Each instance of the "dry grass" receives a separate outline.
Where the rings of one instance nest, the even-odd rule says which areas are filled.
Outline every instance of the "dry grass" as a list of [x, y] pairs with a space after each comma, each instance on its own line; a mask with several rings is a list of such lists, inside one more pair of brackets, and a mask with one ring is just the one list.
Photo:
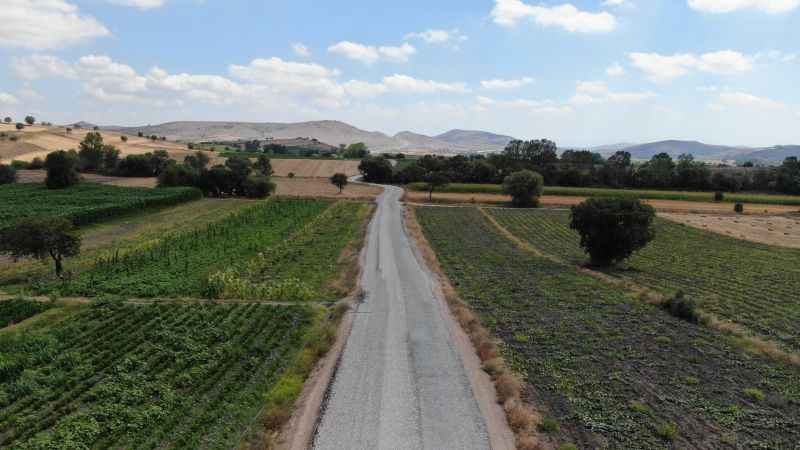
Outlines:
[[294, 173], [295, 177], [308, 178], [328, 178], [336, 173], [345, 173], [348, 177], [354, 176], [359, 174], [358, 166], [360, 162], [356, 160], [325, 160], [303, 159], [276, 159], [271, 160], [275, 176], [280, 177], [287, 177], [290, 173]]
[[736, 238], [764, 244], [792, 248], [800, 248], [800, 217], [792, 216], [756, 216], [752, 215], [738, 216], [711, 214], [664, 213], [659, 215], [669, 220], [701, 229]]
[[443, 293], [452, 313], [462, 328], [468, 335], [482, 364], [482, 368], [493, 379], [498, 401], [502, 404], [506, 419], [514, 434], [518, 449], [537, 449], [553, 447], [551, 445], [544, 445], [544, 436], [537, 435], [536, 428], [542, 418], [532, 406], [525, 403], [521, 398], [522, 384], [520, 377], [512, 371], [499, 352], [489, 333], [481, 324], [477, 316], [459, 296], [442, 269], [434, 252], [419, 226], [412, 208], [406, 208], [406, 226], [412, 238], [416, 240], [421, 253], [428, 266], [437, 274], [441, 281]]
[[[373, 200], [384, 190], [379, 187], [358, 183], [349, 183], [340, 195], [338, 188], [331, 183], [327, 179], [315, 178], [287, 178], [275, 177], [271, 180], [276, 184], [276, 195], [287, 197], [309, 197], [320, 198], [343, 199]], [[273, 166], [278, 160], [273, 160]]]
[[[468, 204], [509, 206], [511, 200], [509, 196], [496, 194], [474, 193], [434, 193], [432, 203], [428, 199], [428, 193], [422, 192], [406, 191], [404, 200], [409, 202], [423, 204], [431, 203], [438, 204]], [[733, 204], [729, 203], [699, 202], [667, 200], [643, 200], [642, 202], [653, 206], [657, 211], [664, 212], [723, 214], [737, 216], [733, 210]], [[748, 204], [745, 209], [745, 215], [777, 215], [798, 212], [798, 206]], [[576, 196], [545, 196], [540, 197], [540, 205], [546, 207], [570, 207], [583, 202], [587, 198]]]

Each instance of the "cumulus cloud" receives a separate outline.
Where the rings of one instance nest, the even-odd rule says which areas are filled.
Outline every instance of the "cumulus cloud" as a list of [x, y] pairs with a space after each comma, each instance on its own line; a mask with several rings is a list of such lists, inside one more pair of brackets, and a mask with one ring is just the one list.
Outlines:
[[430, 29], [422, 32], [410, 33], [405, 36], [405, 39], [416, 39], [421, 40], [429, 44], [457, 47], [459, 43], [462, 43], [468, 40], [467, 36], [462, 33], [456, 28], [451, 30], [437, 29]]
[[414, 78], [410, 76], [395, 74], [395, 75], [384, 77], [383, 82], [390, 92], [407, 94], [434, 93], [468, 93], [469, 91], [465, 83], [446, 83], [429, 80], [422, 80]]
[[81, 43], [94, 38], [110, 35], [109, 30], [93, 17], [80, 14], [78, 7], [63, 0], [4, 0], [0, 10], [0, 47], [12, 47], [40, 50], [61, 48]]
[[524, 99], [498, 100], [483, 96], [477, 96], [474, 110], [480, 111], [484, 111], [491, 107], [495, 107], [522, 110], [533, 113], [542, 114], [562, 114], [571, 112], [573, 110], [567, 105], [562, 105], [550, 100], [534, 100]]
[[77, 75], [74, 68], [69, 64], [57, 57], [50, 55], [35, 54], [30, 56], [14, 58], [11, 63], [11, 68], [14, 74], [19, 78], [28, 81], [36, 80], [42, 78], [48, 78], [57, 77], [61, 78], [74, 79]]
[[718, 102], [723, 105], [753, 107], [765, 109], [774, 109], [787, 107], [784, 103], [769, 98], [756, 96], [748, 93], [740, 92], [721, 92], [718, 97]]
[[309, 48], [305, 45], [301, 43], [293, 43], [292, 45], [292, 49], [295, 54], [295, 55], [306, 58], [311, 56], [311, 52]]
[[18, 104], [18, 99], [14, 96], [8, 93], [2, 92], [0, 92], [0, 105], [14, 105]]
[[534, 83], [534, 79], [530, 77], [525, 77], [518, 79], [494, 79], [481, 81], [481, 88], [488, 90], [492, 90], [515, 89]]
[[606, 69], [606, 73], [608, 76], [615, 77], [625, 75], [626, 71], [625, 70], [620, 64], [616, 63], [613, 64]]
[[382, 46], [378, 47], [347, 41], [343, 41], [329, 47], [328, 52], [340, 55], [352, 60], [360, 61], [366, 64], [372, 64], [380, 60], [384, 60], [394, 62], [407, 62], [416, 52], [416, 48], [406, 42], [398, 46]]
[[543, 27], [559, 27], [569, 32], [576, 33], [603, 33], [613, 31], [617, 24], [615, 16], [607, 12], [600, 12], [594, 13], [580, 10], [570, 4], [549, 7], [545, 6], [536, 6], [527, 4], [520, 0], [496, 0], [491, 16], [495, 23], [502, 26], [511, 27], [524, 20], [530, 20]]
[[602, 94], [607, 93], [609, 89], [606, 83], [602, 81], [577, 81], [576, 91], [580, 93], [595, 94]]
[[655, 93], [649, 91], [639, 92], [620, 92], [612, 91], [604, 81], [578, 81], [576, 87], [576, 94], [570, 98], [569, 103], [575, 105], [587, 105], [599, 103], [640, 103], [649, 99], [656, 97]]
[[655, 82], [666, 82], [685, 75], [694, 70], [723, 75], [731, 75], [751, 71], [753, 67], [753, 58], [731, 50], [720, 51], [698, 55], [689, 53], [669, 55], [663, 55], [655, 53], [630, 53], [629, 56], [633, 65], [645, 73], [649, 79]]
[[166, 0], [106, 0], [110, 3], [119, 5], [124, 6], [134, 7], [143, 10], [158, 8], [162, 6], [166, 3]]
[[800, 0], [688, 0], [689, 7], [696, 10], [709, 13], [728, 13], [743, 10], [756, 10], [768, 13], [783, 13], [791, 11], [800, 6]]

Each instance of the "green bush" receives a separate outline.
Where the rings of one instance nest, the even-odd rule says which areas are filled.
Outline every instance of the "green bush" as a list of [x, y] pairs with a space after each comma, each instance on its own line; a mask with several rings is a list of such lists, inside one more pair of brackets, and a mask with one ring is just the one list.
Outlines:
[[13, 166], [0, 164], [0, 185], [5, 184], [10, 184], [16, 182], [17, 178], [17, 171]]
[[47, 175], [45, 183], [49, 189], [60, 189], [76, 185], [81, 181], [78, 172], [79, 159], [77, 153], [73, 150], [69, 152], [62, 150], [49, 153], [46, 158], [45, 165], [47, 171]]
[[696, 303], [690, 298], [685, 296], [684, 292], [680, 291], [672, 297], [666, 300], [663, 305], [673, 316], [693, 323], [699, 322], [699, 318], [696, 309]]
[[744, 212], [744, 207], [743, 203], [739, 202], [737, 202], [734, 207], [734, 211], [739, 214], [743, 214]]
[[719, 202], [725, 201], [724, 200], [724, 196], [723, 192], [720, 192], [718, 191], [714, 193], [714, 201]]
[[244, 195], [248, 198], [265, 198], [271, 195], [276, 190], [276, 185], [266, 176], [251, 176], [247, 178], [243, 184]]
[[542, 176], [535, 172], [527, 170], [523, 170], [513, 173], [504, 179], [503, 184], [503, 192], [511, 196], [513, 205], [519, 207], [534, 207], [538, 206], [539, 198], [542, 194], [544, 186], [544, 180]]

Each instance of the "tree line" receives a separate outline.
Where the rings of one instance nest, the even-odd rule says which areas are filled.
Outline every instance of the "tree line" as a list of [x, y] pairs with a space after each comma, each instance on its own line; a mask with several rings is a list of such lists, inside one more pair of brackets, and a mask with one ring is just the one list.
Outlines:
[[704, 190], [725, 192], [754, 191], [800, 194], [800, 163], [796, 157], [787, 158], [779, 167], [755, 167], [749, 162], [741, 169], [716, 168], [687, 154], [681, 155], [676, 160], [666, 153], [661, 153], [642, 163], [633, 162], [630, 152], [620, 151], [606, 158], [598, 153], [582, 150], [565, 150], [559, 156], [556, 144], [548, 140], [517, 141], [510, 142], [502, 152], [488, 155], [425, 156], [398, 170], [394, 170], [388, 160], [379, 156], [368, 157], [364, 161], [362, 173], [368, 181], [401, 183], [423, 182], [435, 172], [453, 183], [501, 184], [508, 175], [521, 170], [530, 170], [541, 174], [546, 184], [553, 186], [655, 189]]

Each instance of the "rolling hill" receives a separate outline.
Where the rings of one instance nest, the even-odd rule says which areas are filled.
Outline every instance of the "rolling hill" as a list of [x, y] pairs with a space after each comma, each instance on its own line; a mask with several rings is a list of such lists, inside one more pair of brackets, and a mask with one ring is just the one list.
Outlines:
[[192, 122], [171, 122], [163, 124], [134, 127], [101, 127], [106, 130], [135, 135], [139, 132], [150, 135], [166, 136], [169, 140], [198, 142], [261, 139], [271, 138], [278, 139], [312, 138], [334, 146], [359, 142], [365, 142], [371, 150], [378, 152], [404, 151], [409, 152], [462, 152], [495, 151], [501, 150], [512, 138], [482, 131], [455, 130], [433, 137], [407, 131], [390, 136], [380, 132], [366, 131], [340, 121], [319, 121], [292, 123], [205, 122], [190, 121]]

